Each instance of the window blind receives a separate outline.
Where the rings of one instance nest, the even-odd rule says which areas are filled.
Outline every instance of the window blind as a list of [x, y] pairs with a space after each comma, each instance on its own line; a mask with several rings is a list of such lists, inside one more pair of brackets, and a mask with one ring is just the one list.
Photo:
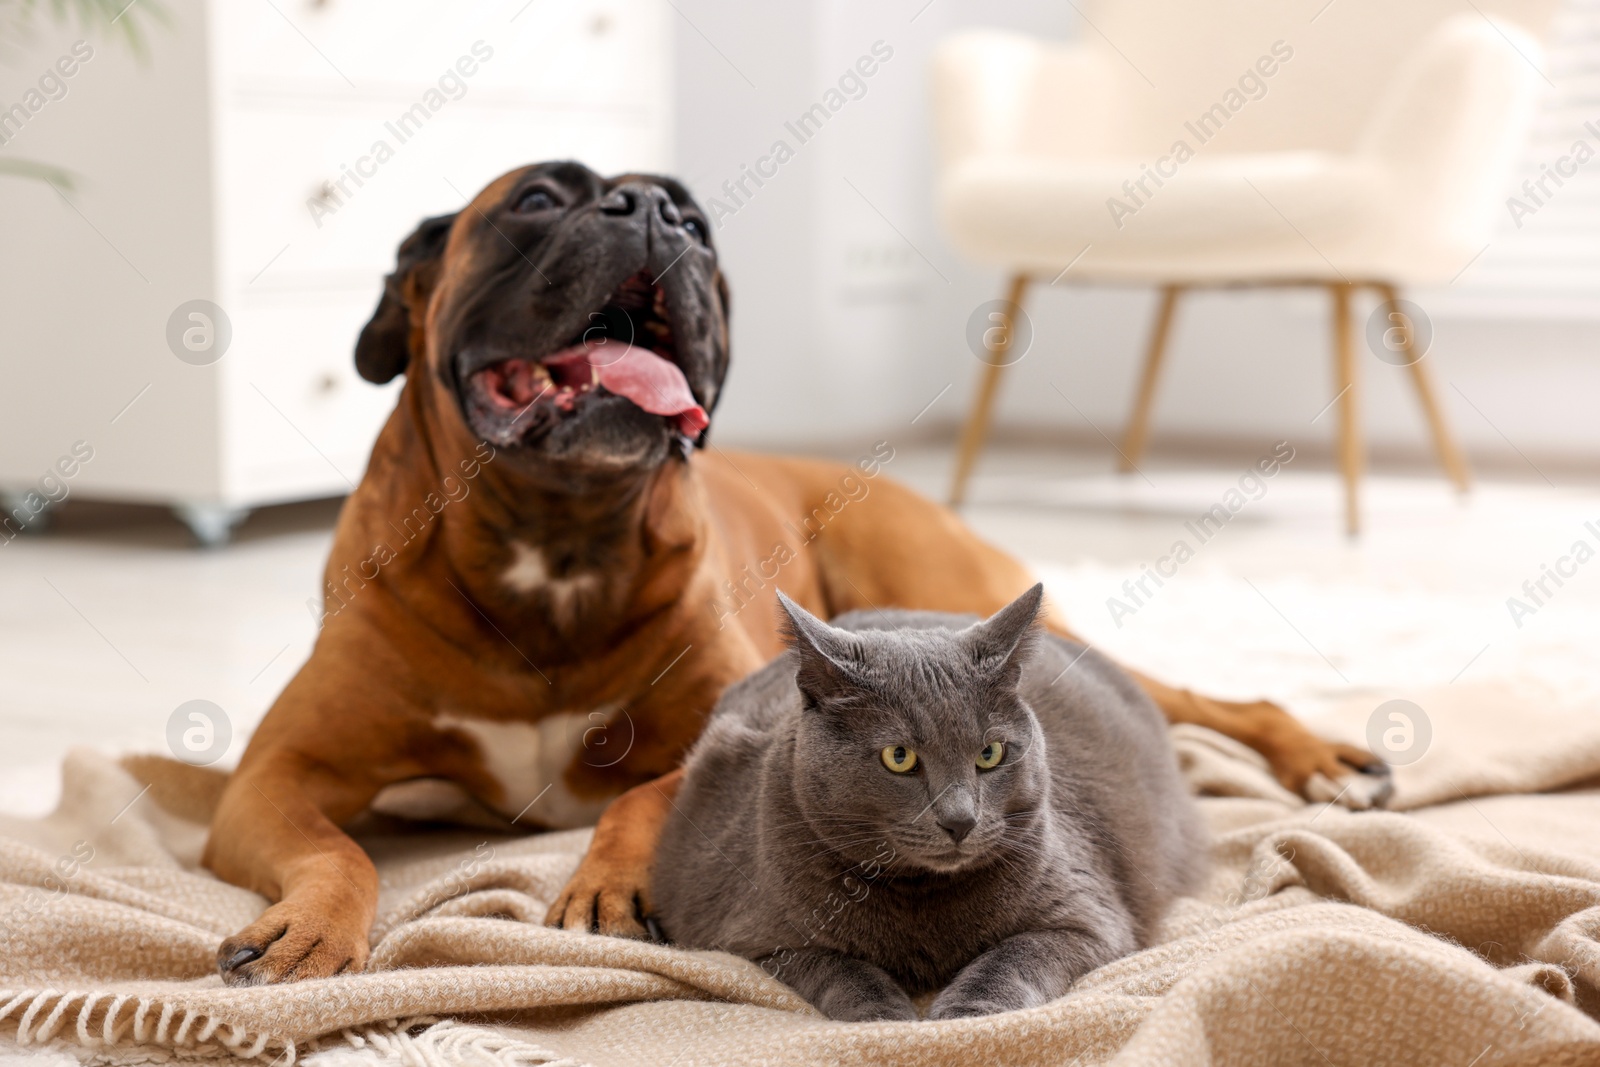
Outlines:
[[1554, 87], [1548, 87], [1492, 241], [1451, 288], [1462, 304], [1490, 314], [1569, 315], [1600, 318], [1600, 0], [1566, 0], [1554, 21], [1541, 68]]

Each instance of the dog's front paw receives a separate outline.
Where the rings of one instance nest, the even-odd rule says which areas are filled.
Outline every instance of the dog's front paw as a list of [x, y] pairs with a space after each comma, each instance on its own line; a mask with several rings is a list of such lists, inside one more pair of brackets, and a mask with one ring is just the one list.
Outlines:
[[653, 937], [646, 924], [652, 909], [650, 903], [650, 868], [646, 865], [637, 865], [609, 860], [590, 851], [548, 911], [545, 920], [547, 926], [650, 941]]
[[369, 955], [367, 923], [344, 914], [302, 901], [285, 900], [267, 909], [256, 921], [222, 942], [217, 955], [219, 971], [226, 984], [238, 986], [259, 985], [316, 978], [361, 971]]

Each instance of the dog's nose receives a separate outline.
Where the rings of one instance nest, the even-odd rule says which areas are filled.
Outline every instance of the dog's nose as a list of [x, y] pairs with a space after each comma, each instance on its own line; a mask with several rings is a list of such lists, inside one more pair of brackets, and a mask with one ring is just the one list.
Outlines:
[[613, 190], [601, 199], [598, 206], [603, 214], [619, 217], [630, 216], [638, 212], [647, 214], [652, 208], [667, 225], [675, 227], [682, 225], [682, 215], [667, 190], [657, 185], [645, 183], [628, 183]]
[[677, 226], [683, 222], [683, 218], [668, 191], [647, 182], [627, 182], [626, 186], [618, 186], [600, 199], [600, 212], [607, 214], [633, 214], [637, 211], [656, 211], [669, 226]]
[[633, 214], [637, 205], [637, 197], [631, 189], [624, 187], [613, 190], [599, 201], [599, 208], [602, 213], [615, 216], [625, 216]]

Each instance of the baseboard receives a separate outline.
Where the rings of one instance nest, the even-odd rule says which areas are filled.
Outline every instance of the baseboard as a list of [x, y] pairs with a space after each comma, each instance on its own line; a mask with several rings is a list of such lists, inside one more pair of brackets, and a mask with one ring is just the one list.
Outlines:
[[[1474, 475], [1510, 481], [1551, 482], [1558, 486], [1600, 484], [1600, 461], [1589, 455], [1535, 453], [1478, 453], [1468, 450], [1468, 460]], [[1255, 459], [1265, 443], [1262, 437], [1241, 435], [1152, 433], [1146, 452], [1147, 461], [1155, 465], [1224, 465]], [[986, 447], [1105, 454], [1109, 464], [1117, 458], [1113, 446], [1093, 431], [1045, 425], [1009, 424], [993, 428]], [[1367, 469], [1374, 474], [1444, 475], [1431, 448], [1425, 445], [1379, 444], [1367, 448]], [[857, 443], [832, 440], [798, 439], [793, 441], [721, 442], [727, 446], [765, 452], [795, 453], [846, 458], [855, 455]], [[919, 425], [893, 435], [893, 445], [906, 448], [948, 448], [953, 452], [960, 425], [953, 420]], [[1336, 455], [1331, 437], [1296, 440], [1297, 468], [1336, 469]]]

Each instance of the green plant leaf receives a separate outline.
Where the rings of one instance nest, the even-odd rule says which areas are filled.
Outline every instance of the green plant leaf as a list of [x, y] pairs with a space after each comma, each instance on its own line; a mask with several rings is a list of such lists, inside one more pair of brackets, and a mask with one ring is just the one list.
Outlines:
[[10, 176], [33, 180], [39, 180], [52, 184], [65, 191], [72, 191], [75, 187], [75, 176], [67, 170], [48, 164], [25, 160], [0, 158], [0, 176]]
[[[48, 18], [58, 26], [74, 22], [86, 33], [105, 33], [122, 39], [133, 54], [141, 60], [149, 58], [140, 21], [170, 25], [168, 15], [158, 0], [47, 0], [0, 0], [0, 61], [7, 60], [9, 53], [33, 35], [41, 13], [48, 7]], [[47, 182], [61, 190], [74, 190], [76, 178], [68, 170], [45, 163], [0, 157], [0, 175]]]
[[33, 32], [42, 13], [46, 13], [50, 21], [57, 25], [73, 23], [86, 32], [105, 33], [123, 40], [135, 56], [145, 60], [148, 56], [142, 24], [156, 23], [169, 25], [168, 14], [157, 0], [22, 0], [0, 0], [0, 52], [14, 47]]

